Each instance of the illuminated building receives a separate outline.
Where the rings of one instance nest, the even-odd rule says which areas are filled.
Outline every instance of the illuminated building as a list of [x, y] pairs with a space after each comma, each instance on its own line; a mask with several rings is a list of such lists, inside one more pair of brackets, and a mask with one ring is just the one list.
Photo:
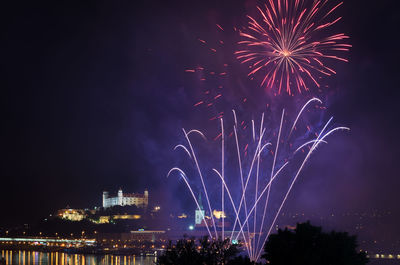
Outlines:
[[201, 197], [201, 193], [200, 192], [198, 201], [199, 203], [200, 209], [196, 209], [195, 212], [195, 225], [201, 225], [203, 221], [203, 220], [205, 217], [205, 212], [202, 205]]
[[[199, 195], [198, 202], [200, 207], [195, 210], [195, 227], [205, 227], [206, 225], [210, 227], [214, 225], [210, 216], [204, 215], [206, 214], [202, 204], [201, 195], [200, 193]], [[217, 225], [215, 226], [222, 227], [222, 220], [225, 226], [225, 227], [230, 226], [230, 223], [225, 220], [227, 219], [223, 220], [222, 218], [227, 218], [226, 214], [222, 211], [216, 210], [214, 209], [212, 213], [212, 214], [217, 220], [218, 221], [214, 224]], [[182, 217], [177, 217], [180, 218]]]
[[188, 216], [184, 213], [180, 214], [182, 215], [176, 216], [180, 219], [188, 218], [186, 217]]
[[134, 215], [130, 215], [124, 214], [126, 215], [114, 215], [111, 217], [115, 220], [117, 219], [124, 220], [134, 220], [141, 219], [141, 215], [136, 214]]
[[213, 213], [214, 217], [218, 219], [225, 218], [227, 217], [225, 213], [223, 211], [213, 210]]
[[101, 224], [110, 223], [111, 219], [116, 220], [137, 220], [142, 218], [142, 216], [137, 214], [131, 215], [126, 214], [124, 215], [120, 215], [104, 216], [100, 216], [98, 221], [95, 222]]
[[58, 210], [57, 214], [60, 218], [72, 221], [80, 221], [87, 217], [84, 211], [85, 210], [77, 209], [60, 209], [62, 210]]
[[143, 194], [135, 193], [131, 194], [127, 193], [123, 193], [122, 189], [119, 189], [116, 197], [109, 197], [109, 193], [106, 191], [103, 192], [103, 208], [106, 208], [114, 206], [125, 206], [134, 205], [138, 207], [145, 208], [147, 208], [148, 204], [148, 192], [146, 189]]
[[111, 222], [110, 221], [110, 216], [100, 216], [99, 219], [98, 223], [102, 224], [107, 223]]
[[205, 217], [205, 211], [203, 209], [199, 210], [197, 209], [195, 212], [195, 224], [198, 225], [202, 224], [203, 220]]

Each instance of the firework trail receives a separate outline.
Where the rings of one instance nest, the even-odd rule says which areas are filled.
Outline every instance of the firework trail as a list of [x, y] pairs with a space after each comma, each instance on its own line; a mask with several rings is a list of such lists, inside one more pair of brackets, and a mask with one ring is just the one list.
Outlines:
[[239, 34], [244, 39], [239, 42], [240, 49], [234, 53], [241, 62], [249, 65], [249, 76], [262, 73], [261, 85], [270, 88], [277, 87], [280, 94], [283, 87], [290, 96], [295, 92], [291, 90], [295, 87], [300, 94], [304, 90], [309, 90], [308, 81], [320, 87], [318, 78], [322, 76], [331, 76], [337, 72], [328, 66], [326, 61], [330, 60], [349, 61], [337, 53], [347, 52], [352, 45], [345, 43], [349, 37], [343, 33], [332, 34], [326, 34], [326, 30], [337, 23], [342, 17], [332, 17], [335, 10], [343, 4], [343, 1], [329, 9], [329, 0], [268, 0], [263, 7], [257, 7], [259, 14], [259, 19], [248, 16], [249, 20], [248, 27]]
[[[221, 145], [215, 149], [208, 149], [213, 154], [221, 154], [215, 157], [216, 163], [211, 154], [206, 157], [196, 155], [196, 153], [203, 154], [194, 148], [196, 142], [190, 137], [192, 133], [199, 135], [205, 140], [204, 134], [200, 130], [183, 131], [186, 143], [177, 145], [175, 149], [184, 151], [190, 162], [188, 171], [175, 167], [171, 169], [168, 175], [176, 171], [184, 181], [196, 205], [197, 209], [202, 210], [196, 198], [198, 194], [205, 195], [208, 210], [202, 216], [202, 223], [211, 238], [229, 238], [233, 240], [240, 240], [251, 260], [257, 261], [261, 254], [263, 246], [272, 230], [283, 207], [294, 185], [310, 156], [321, 143], [327, 143], [326, 138], [334, 132], [340, 130], [349, 130], [345, 127], [334, 127], [330, 129], [332, 117], [321, 127], [317, 125], [303, 124], [306, 119], [303, 116], [305, 109], [313, 108], [320, 111], [321, 100], [314, 98], [304, 104], [300, 111], [293, 116], [282, 110], [278, 126], [272, 126], [269, 122], [274, 120], [262, 114], [259, 128], [254, 125], [248, 135], [240, 139], [247, 139], [246, 143], [239, 142], [237, 129], [237, 116], [234, 110], [232, 125], [235, 136], [231, 141], [225, 137], [228, 122], [220, 118], [221, 134]], [[284, 183], [285, 189], [283, 190], [276, 188], [277, 183]], [[221, 210], [220, 217], [212, 213], [217, 210]], [[199, 179], [202, 185], [197, 185]], [[246, 151], [249, 155], [245, 156]], [[252, 124], [256, 124], [253, 120]]]

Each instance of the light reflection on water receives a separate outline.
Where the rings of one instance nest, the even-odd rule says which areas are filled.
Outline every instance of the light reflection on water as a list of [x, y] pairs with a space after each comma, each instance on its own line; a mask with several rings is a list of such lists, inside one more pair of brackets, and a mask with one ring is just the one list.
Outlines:
[[156, 262], [156, 257], [129, 256], [101, 255], [71, 254], [60, 252], [48, 252], [26, 251], [20, 250], [22, 251], [1, 250], [1, 257], [5, 259], [5, 264], [8, 265], [154, 265]]

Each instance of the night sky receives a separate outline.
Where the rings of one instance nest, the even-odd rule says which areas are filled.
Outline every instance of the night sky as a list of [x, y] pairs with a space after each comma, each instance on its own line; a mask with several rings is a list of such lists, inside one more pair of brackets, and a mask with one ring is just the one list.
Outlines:
[[[208, 58], [209, 51], [199, 44], [198, 38], [215, 41], [215, 23], [230, 26], [246, 24], [246, 14], [253, 12], [256, 1], [157, 1], [38, 1], [17, 1], [2, 7], [2, 45], [1, 54], [2, 76], [1, 104], [2, 108], [0, 191], [1, 215], [0, 224], [14, 224], [34, 221], [68, 205], [77, 208], [90, 208], [101, 205], [101, 194], [104, 189], [114, 192], [120, 187], [129, 192], [141, 192], [148, 187], [152, 201], [166, 201], [179, 204], [173, 180], [167, 179], [166, 174], [175, 163], [173, 148], [182, 139], [181, 128], [213, 126], [204, 112], [193, 107], [196, 102], [196, 86], [184, 71]], [[350, 62], [336, 64], [337, 75], [326, 80], [330, 86], [326, 91], [327, 115], [333, 115], [338, 124], [349, 126], [352, 131], [332, 136], [329, 145], [320, 148], [307, 167], [292, 193], [286, 210], [316, 212], [380, 209], [394, 211], [393, 218], [399, 220], [399, 124], [399, 79], [400, 45], [398, 36], [399, 16], [394, 1], [367, 1], [346, 1], [336, 14], [343, 17], [339, 28], [351, 36], [350, 42], [353, 46], [348, 56]], [[260, 88], [254, 83], [245, 93], [259, 93]], [[312, 92], [295, 96], [302, 102], [311, 97]], [[265, 104], [252, 99], [256, 106]]]

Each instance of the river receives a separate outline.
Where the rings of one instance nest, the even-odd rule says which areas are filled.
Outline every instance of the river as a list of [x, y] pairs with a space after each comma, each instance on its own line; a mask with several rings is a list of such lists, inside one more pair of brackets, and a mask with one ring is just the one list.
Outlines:
[[60, 252], [54, 252], [22, 251], [1, 250], [1, 257], [5, 259], [6, 265], [154, 265], [157, 259], [156, 257], [148, 256], [125, 256], [103, 255], [97, 255], [71, 254]]

